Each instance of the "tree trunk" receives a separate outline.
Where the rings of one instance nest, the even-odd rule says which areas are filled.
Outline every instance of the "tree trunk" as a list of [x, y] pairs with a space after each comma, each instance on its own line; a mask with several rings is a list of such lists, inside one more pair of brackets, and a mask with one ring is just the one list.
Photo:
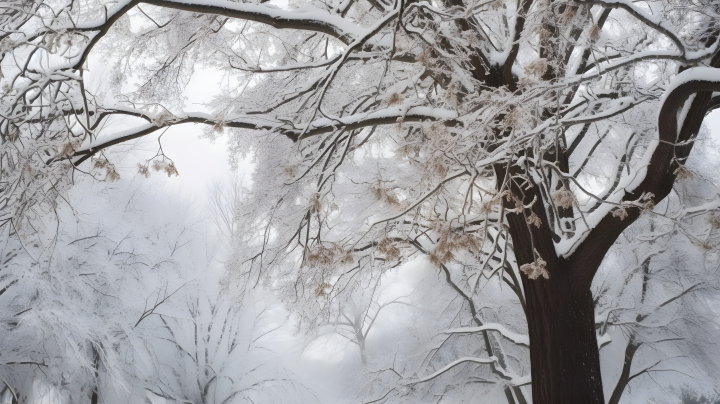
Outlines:
[[527, 318], [530, 341], [530, 350], [533, 404], [604, 404], [599, 355], [594, 322], [594, 310], [592, 296], [589, 287], [579, 288], [572, 284], [573, 277], [566, 273], [574, 268], [548, 268], [552, 275], [549, 279], [541, 279], [531, 280], [523, 275], [523, 280], [527, 302]]
[[[531, 263], [539, 264], [541, 258], [550, 278], [531, 279], [525, 274], [521, 275], [526, 304], [525, 311], [529, 331], [533, 404], [605, 404], [604, 400], [594, 316], [594, 306], [590, 289], [593, 276], [607, 251], [594, 250], [578, 259], [574, 256], [567, 260], [557, 257], [553, 241], [553, 236], [547, 222], [543, 204], [532, 202], [540, 199], [539, 186], [523, 188], [512, 182], [510, 189], [513, 195], [521, 196], [520, 202], [530, 207], [531, 212], [517, 210], [517, 202], [511, 198], [503, 198], [504, 207], [516, 211], [507, 214], [506, 218], [518, 267]], [[533, 213], [543, 219], [539, 226], [527, 222], [527, 217]], [[497, 167], [498, 179], [506, 178], [504, 168]], [[589, 238], [584, 241], [593, 243]]]
[[365, 343], [365, 339], [360, 332], [356, 336], [358, 344], [360, 351], [361, 361], [363, 366], [367, 366], [366, 352]]
[[[525, 274], [521, 275], [526, 302], [525, 310], [529, 333], [533, 404], [605, 404], [600, 367], [599, 351], [595, 327], [594, 305], [590, 288], [591, 278], [586, 275], [594, 272], [599, 262], [573, 260], [569, 261], [556, 257], [551, 239], [541, 239], [539, 234], [534, 234], [534, 243], [529, 243], [522, 232], [513, 232], [513, 226], [518, 218], [514, 215], [508, 215], [518, 266], [535, 261], [534, 252], [539, 251], [546, 263], [549, 279], [531, 279]], [[535, 245], [529, 250], [528, 245]]]
[[99, 354], [96, 347], [92, 345], [93, 362], [94, 376], [91, 395], [90, 400], [92, 404], [98, 404], [98, 385], [99, 369], [100, 359]]
[[619, 379], [613, 392], [608, 404], [619, 404], [622, 395], [626, 387], [631, 379], [630, 372], [634, 356], [640, 346], [640, 343], [636, 343], [634, 333], [630, 338], [626, 347], [623, 368]]

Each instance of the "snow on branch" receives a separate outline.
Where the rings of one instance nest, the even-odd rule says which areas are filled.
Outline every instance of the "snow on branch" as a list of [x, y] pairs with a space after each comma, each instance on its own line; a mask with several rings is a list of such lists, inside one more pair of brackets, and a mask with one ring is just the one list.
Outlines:
[[311, 6], [304, 6], [296, 9], [286, 10], [273, 5], [247, 3], [224, 0], [122, 0], [116, 2], [113, 6], [108, 8], [106, 13], [105, 18], [65, 27], [52, 27], [53, 30], [65, 29], [69, 30], [90, 31], [99, 30], [106, 26], [108, 21], [113, 21], [133, 7], [142, 3], [160, 7], [195, 12], [213, 14], [263, 23], [281, 29], [298, 29], [322, 32], [335, 37], [346, 43], [350, 42], [355, 38], [363, 33], [364, 29], [351, 21], [336, 14]]
[[478, 327], [467, 327], [451, 329], [444, 332], [448, 334], [463, 333], [474, 333], [484, 331], [497, 331], [504, 337], [512, 341], [517, 344], [528, 346], [530, 346], [529, 336], [511, 331], [503, 325], [498, 323], [488, 323]]
[[[145, 119], [149, 122], [130, 129], [117, 132], [113, 134], [94, 139], [89, 139], [79, 148], [75, 152], [74, 157], [80, 157], [75, 163], [76, 165], [81, 163], [99, 151], [107, 147], [148, 135], [161, 128], [171, 126], [187, 123], [201, 123], [211, 125], [216, 125], [221, 121], [211, 115], [204, 113], [189, 113], [182, 117], [177, 117], [171, 116], [167, 118], [162, 114], [150, 115], [139, 110], [122, 109], [114, 112], [120, 114], [132, 115]], [[264, 124], [260, 119], [254, 118], [243, 119], [240, 117], [236, 117], [231, 120], [223, 121], [223, 125], [228, 127], [261, 130], [271, 130], [280, 125], [274, 125]]]
[[419, 378], [418, 380], [413, 382], [413, 384], [418, 383], [425, 382], [429, 380], [433, 379], [441, 375], [456, 366], [468, 362], [472, 362], [482, 364], [488, 364], [497, 363], [497, 358], [493, 356], [489, 358], [464, 357], [456, 360], [450, 363], [439, 370], [431, 374], [424, 377]]
[[561, 119], [559, 122], [568, 126], [574, 125], [588, 123], [606, 119], [624, 112], [628, 110], [639, 103], [632, 97], [622, 97], [614, 101], [608, 109], [596, 114]]
[[[145, 119], [148, 123], [93, 140], [89, 140], [78, 149], [74, 156], [80, 158], [75, 164], [80, 163], [104, 148], [144, 136], [164, 127], [188, 123], [199, 123], [211, 125], [216, 125], [222, 121], [224, 127], [270, 131], [276, 131], [296, 142], [303, 130], [294, 126], [290, 126], [285, 122], [269, 120], [267, 116], [262, 117], [246, 115], [239, 115], [220, 119], [206, 113], [190, 112], [181, 117], [170, 117], [166, 119], [160, 119], [160, 114], [152, 115], [143, 111], [124, 107], [118, 107], [104, 112], [105, 115], [120, 114], [135, 116]], [[398, 121], [419, 122], [428, 120], [437, 121], [444, 121], [448, 124], [452, 124], [458, 116], [456, 112], [444, 109], [428, 107], [413, 107], [406, 109], [391, 107], [369, 113], [361, 113], [332, 119], [323, 118], [312, 121], [304, 132], [303, 138], [330, 132], [342, 128], [350, 130], [379, 125], [398, 123]]]
[[681, 217], [687, 214], [702, 213], [720, 208], [720, 199], [716, 199], [714, 200], [697, 206], [691, 207], [686, 207], [678, 212], [676, 216]]
[[[445, 109], [422, 106], [416, 106], [405, 109], [400, 107], [391, 107], [367, 113], [362, 113], [335, 118], [321, 118], [314, 121], [309, 124], [303, 135], [303, 138], [319, 134], [330, 132], [341, 127], [350, 130], [379, 125], [407, 122], [419, 122], [427, 120], [436, 121], [440, 120], [444, 121], [448, 124], [453, 124], [458, 116], [457, 112]], [[303, 131], [300, 129], [293, 130], [289, 129], [282, 132], [286, 134], [296, 133], [298, 136]]]
[[285, 10], [272, 5], [264, 5], [224, 0], [143, 0], [140, 2], [157, 6], [194, 12], [209, 13], [263, 23], [281, 29], [295, 29], [321, 32], [335, 37], [347, 44], [352, 42], [363, 33], [364, 29], [351, 21], [336, 14], [308, 5], [290, 10]]
[[613, 1], [599, 0], [583, 0], [581, 3], [602, 5], [603, 6], [613, 8], [620, 8], [626, 11], [633, 16], [647, 25], [658, 31], [669, 38], [678, 48], [682, 53], [684, 55], [686, 51], [684, 45], [677, 34], [672, 27], [661, 18], [647, 13], [628, 0], [617, 0]]
[[[665, 174], [674, 160], [673, 148], [677, 146], [679, 131], [683, 123], [678, 121], [678, 112], [690, 101], [688, 97], [699, 92], [720, 89], [720, 69], [711, 67], [693, 67], [680, 73], [673, 78], [660, 101], [661, 107], [658, 114], [658, 138], [650, 141], [644, 153], [639, 159], [619, 181], [613, 192], [603, 199], [602, 203], [593, 211], [584, 217], [584, 221], [578, 224], [577, 230], [572, 237], [555, 243], [556, 253], [560, 256], [569, 257], [582, 242], [616, 207], [624, 204], [628, 206], [641, 207], [644, 203], [651, 202], [655, 203], [663, 198], [669, 190], [664, 188]], [[680, 139], [681, 142], [688, 139]], [[653, 175], [647, 173], [658, 173]]]
[[512, 385], [515, 386], [522, 386], [531, 384], [531, 375], [525, 375], [527, 376], [516, 377], [511, 380]]

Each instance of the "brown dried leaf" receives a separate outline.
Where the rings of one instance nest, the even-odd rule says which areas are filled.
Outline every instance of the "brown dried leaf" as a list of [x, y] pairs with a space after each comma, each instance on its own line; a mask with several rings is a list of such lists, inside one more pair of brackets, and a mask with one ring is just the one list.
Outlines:
[[542, 223], [542, 222], [539, 216], [537, 215], [533, 212], [526, 220], [528, 224], [535, 225], [539, 229]]
[[377, 247], [377, 251], [384, 255], [387, 261], [396, 261], [400, 259], [402, 255], [400, 250], [393, 241], [390, 240], [386, 238], [381, 240]]
[[720, 212], [711, 215], [707, 218], [708, 222], [712, 227], [714, 229], [716, 229], [720, 228]]
[[538, 257], [533, 263], [525, 264], [520, 267], [520, 271], [526, 274], [529, 279], [536, 280], [541, 276], [545, 279], [549, 279], [550, 275], [546, 268], [546, 262], [542, 258]]
[[318, 212], [321, 210], [322, 206], [319, 193], [316, 193], [312, 194], [309, 200], [309, 203], [311, 208], [311, 212]]
[[404, 101], [404, 97], [401, 94], [397, 93], [393, 93], [387, 98], [386, 102], [388, 106], [391, 106], [400, 104]]
[[577, 7], [566, 5], [564, 10], [562, 14], [558, 17], [558, 22], [563, 25], [567, 25], [572, 21], [575, 16], [577, 11]]
[[677, 179], [692, 179], [694, 176], [692, 172], [683, 165], [679, 165], [677, 169], [673, 172]]

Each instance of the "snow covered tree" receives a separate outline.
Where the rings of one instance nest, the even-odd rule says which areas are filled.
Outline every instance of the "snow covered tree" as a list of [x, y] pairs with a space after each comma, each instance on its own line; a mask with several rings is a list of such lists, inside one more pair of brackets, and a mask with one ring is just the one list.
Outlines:
[[694, 391], [712, 395], [717, 393], [718, 359], [716, 355], [718, 332], [714, 324], [715, 312], [713, 306], [717, 299], [719, 285], [714, 274], [717, 264], [712, 252], [694, 244], [684, 235], [674, 231], [671, 225], [666, 223], [655, 228], [661, 231], [645, 233], [655, 235], [654, 249], [642, 249], [643, 242], [635, 240], [636, 254], [632, 254], [628, 249], [617, 258], [626, 258], [625, 263], [635, 262], [623, 276], [612, 279], [607, 267], [600, 273], [602, 292], [598, 294], [597, 318], [606, 348], [601, 355], [614, 355], [615, 361], [606, 356], [602, 359], [614, 364], [612, 375], [607, 381], [616, 385], [609, 390], [608, 403], [646, 401], [668, 397], [667, 391], [658, 391], [656, 383], [675, 389], [692, 386]]
[[[705, 114], [719, 103], [712, 91], [720, 91], [718, 2], [655, 0], [639, 3], [622, 0], [451, 0], [430, 2], [410, 0], [277, 1], [183, 0], [76, 0], [67, 2], [5, 0], [0, 15], [3, 96], [0, 106], [0, 223], [34, 237], [37, 212], [51, 210], [77, 168], [113, 180], [119, 173], [103, 153], [104, 148], [186, 122], [207, 124], [209, 137], [230, 129], [234, 152], [254, 156], [253, 194], [246, 201], [236, 259], [250, 275], [281, 288], [308, 325], [330, 315], [331, 301], [345, 298], [352, 289], [419, 253], [439, 267], [449, 264], [468, 273], [473, 293], [481, 280], [497, 274], [520, 297], [528, 321], [533, 403], [604, 403], [591, 283], [609, 249], [627, 227], [671, 193], [676, 177], [687, 176], [685, 164]], [[200, 66], [214, 69], [223, 81], [209, 113], [185, 110], [185, 85]], [[177, 167], [161, 151], [137, 170], [148, 175], [150, 167], [174, 175]], [[501, 360], [497, 355], [486, 358], [491, 366]], [[511, 277], [508, 266], [523, 274]]]
[[[615, 385], [606, 386], [610, 403], [657, 400], [667, 397], [667, 392], [658, 391], [656, 383], [675, 389], [677, 396], [688, 396], [682, 391], [686, 388], [699, 395], [716, 396], [718, 389], [718, 358], [715, 354], [718, 329], [713, 322], [717, 312], [714, 308], [720, 286], [716, 274], [718, 263], [716, 255], [718, 240], [715, 205], [719, 189], [715, 177], [718, 167], [716, 139], [702, 130], [696, 149], [685, 165], [686, 170], [675, 186], [675, 190], [652, 214], [642, 218], [623, 233], [609, 253], [593, 284], [596, 306], [596, 324], [608, 348], [601, 352], [603, 363], [613, 362], [609, 355], [616, 355], [615, 365], [604, 366], [605, 375], [612, 374], [610, 382], [618, 381]], [[617, 266], [626, 268], [621, 277], [617, 275]]]
[[342, 304], [339, 310], [338, 318], [333, 321], [329, 326], [329, 330], [344, 338], [351, 343], [358, 347], [362, 364], [367, 366], [367, 360], [366, 343], [368, 336], [383, 310], [394, 305], [407, 305], [402, 296], [382, 302], [376, 300], [381, 293], [378, 289], [379, 285], [375, 285], [367, 294], [361, 293], [365, 291], [359, 289], [353, 294], [348, 301]]
[[529, 372], [528, 337], [510, 330], [526, 332], [521, 304], [501, 286], [499, 277], [493, 277], [474, 294], [461, 289], [458, 285], [468, 285], [461, 279], [447, 279], [444, 271], [438, 272], [428, 260], [420, 259], [395, 272], [385, 273], [383, 282], [393, 279], [397, 288], [409, 290], [404, 300], [408, 302], [411, 318], [396, 315], [388, 321], [394, 326], [370, 342], [376, 351], [382, 345], [382, 354], [374, 360], [369, 372], [376, 382], [368, 388], [365, 397], [383, 397], [377, 402], [408, 403], [430, 401], [472, 402], [473, 397], [482, 397], [489, 402], [514, 404], [527, 402], [526, 392], [521, 386], [529, 382]]
[[14, 397], [21, 403], [45, 398], [93, 403], [127, 399], [145, 400], [146, 392], [143, 387], [148, 376], [157, 372], [144, 346], [148, 331], [143, 328], [186, 281], [191, 254], [187, 251], [197, 237], [182, 203], [162, 202], [162, 213], [152, 207], [153, 200], [142, 183], [123, 181], [107, 185], [83, 176], [54, 211], [42, 217], [44, 226], [53, 230], [45, 233], [48, 237], [36, 237], [37, 244], [25, 244], [27, 240], [12, 233], [13, 227], [6, 226], [0, 251], [5, 258], [1, 266], [3, 287], [1, 317], [4, 360], [0, 366], [0, 376]]

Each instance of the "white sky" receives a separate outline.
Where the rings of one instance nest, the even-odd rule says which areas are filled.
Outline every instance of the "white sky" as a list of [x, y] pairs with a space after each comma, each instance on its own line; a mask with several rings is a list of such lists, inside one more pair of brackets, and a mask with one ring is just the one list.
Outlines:
[[705, 123], [708, 127], [714, 136], [716, 137], [720, 136], [720, 109], [718, 109], [709, 114], [705, 119]]
[[[198, 124], [187, 124], [172, 127], [164, 131], [158, 131], [153, 134], [121, 146], [113, 147], [111, 153], [121, 153], [114, 158], [110, 158], [123, 178], [132, 178], [136, 180], [147, 180], [137, 173], [137, 164], [153, 157], [158, 150], [158, 136], [162, 135], [162, 145], [165, 155], [172, 159], [180, 175], [169, 178], [164, 172], [156, 172], [151, 169], [150, 181], [165, 188], [170, 193], [204, 205], [208, 187], [214, 182], [224, 182], [229, 180], [232, 175], [229, 159], [227, 134], [212, 141], [202, 137], [204, 125]], [[186, 111], [211, 112], [204, 106], [220, 88], [218, 72], [197, 68], [188, 86], [186, 93], [188, 97], [185, 108]], [[241, 178], [248, 174], [252, 166], [246, 161], [240, 161], [237, 174]], [[118, 123], [110, 125], [106, 128], [106, 133], [110, 134], [116, 131], [132, 127]], [[104, 71], [98, 65], [102, 66], [104, 61], [96, 60], [95, 71]], [[102, 77], [92, 77], [97, 86], [102, 86]], [[88, 169], [90, 164], [86, 163], [81, 168]]]

